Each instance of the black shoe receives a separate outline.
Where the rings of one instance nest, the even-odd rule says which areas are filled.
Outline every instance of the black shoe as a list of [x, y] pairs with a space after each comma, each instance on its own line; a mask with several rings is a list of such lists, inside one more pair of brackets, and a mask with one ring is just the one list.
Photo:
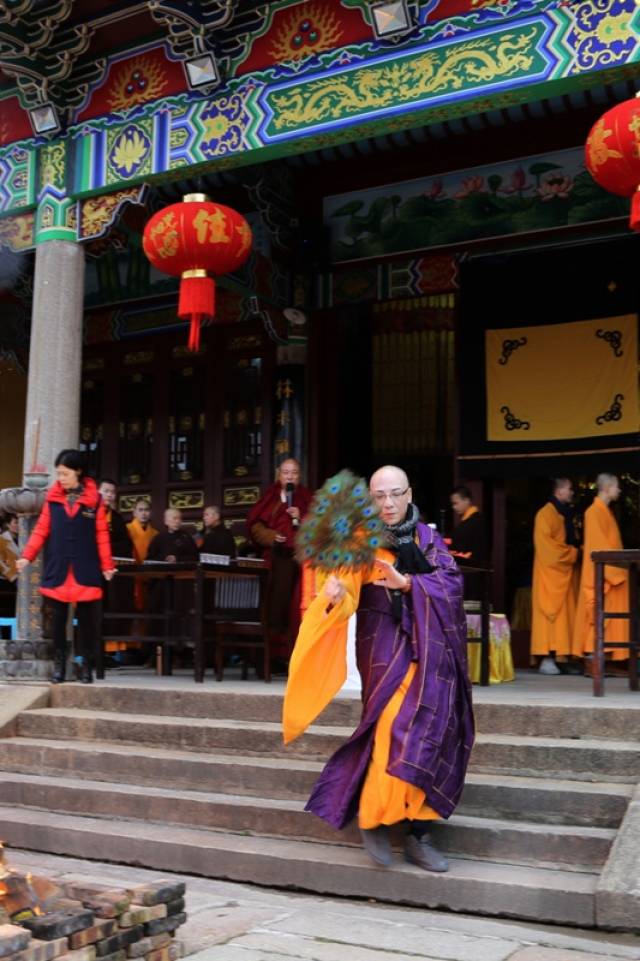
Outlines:
[[75, 667], [77, 680], [85, 684], [89, 684], [93, 683], [93, 679], [91, 663], [86, 657], [75, 657]]
[[66, 678], [66, 658], [65, 653], [56, 653], [54, 656], [54, 671], [52, 677], [52, 683], [57, 684], [64, 683]]
[[405, 857], [408, 862], [414, 864], [427, 871], [438, 873], [443, 873], [448, 871], [449, 867], [448, 861], [435, 846], [427, 834], [420, 839], [414, 835], [409, 834], [406, 838], [405, 843]]
[[389, 829], [387, 825], [381, 825], [372, 829], [360, 829], [361, 836], [364, 848], [370, 857], [377, 865], [385, 867], [389, 866], [393, 860], [389, 835]]
[[555, 662], [562, 675], [581, 676], [583, 673], [583, 669], [582, 664], [574, 660], [570, 661], [564, 662]]

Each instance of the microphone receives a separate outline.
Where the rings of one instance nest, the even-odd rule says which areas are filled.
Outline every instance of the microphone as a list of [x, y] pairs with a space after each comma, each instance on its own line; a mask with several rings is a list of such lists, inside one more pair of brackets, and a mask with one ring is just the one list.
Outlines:
[[[285, 487], [285, 492], [286, 500], [288, 508], [293, 507], [293, 498], [295, 486], [292, 482], [288, 482]], [[294, 527], [299, 527], [299, 519], [295, 517], [291, 519]]]

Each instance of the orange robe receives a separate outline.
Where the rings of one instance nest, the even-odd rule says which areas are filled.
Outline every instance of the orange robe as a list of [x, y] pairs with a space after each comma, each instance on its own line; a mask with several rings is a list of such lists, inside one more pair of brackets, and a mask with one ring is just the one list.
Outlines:
[[532, 605], [531, 655], [546, 656], [553, 652], [564, 657], [570, 653], [574, 629], [578, 587], [576, 569], [579, 549], [566, 543], [565, 520], [550, 501], [536, 513], [534, 525], [534, 546], [535, 552], [533, 572]]
[[[328, 603], [322, 589], [326, 577], [307, 568], [304, 602], [308, 604], [290, 663], [289, 676], [283, 709], [283, 731], [285, 743], [289, 743], [303, 732], [323, 710], [346, 681], [346, 658], [347, 626], [349, 618], [357, 609], [361, 586], [376, 579], [375, 571], [335, 572], [348, 590], [341, 602], [328, 610]], [[407, 819], [431, 820], [440, 818], [438, 814], [427, 805], [424, 791], [386, 772], [391, 744], [391, 728], [418, 665], [412, 662], [400, 686], [381, 714], [376, 725], [373, 751], [360, 796], [358, 821], [361, 828], [370, 829], [382, 824], [392, 824]], [[392, 562], [396, 559], [390, 552], [382, 550], [377, 553], [383, 559]]]
[[[622, 544], [619, 528], [612, 512], [597, 495], [595, 499], [584, 515], [584, 531], [583, 564], [573, 640], [573, 655], [578, 656], [592, 653], [594, 649], [595, 627], [595, 574], [590, 552], [600, 550], [622, 550]], [[628, 571], [607, 565], [604, 569], [605, 610], [613, 612], [629, 612]], [[629, 642], [629, 621], [605, 619], [605, 641]], [[628, 659], [627, 650], [609, 649], [607, 656], [616, 660]]]
[[[134, 557], [136, 562], [140, 564], [146, 559], [150, 543], [159, 532], [149, 524], [145, 530], [135, 517], [132, 521], [127, 524], [127, 529], [133, 545]], [[135, 585], [135, 605], [137, 610], [144, 610], [145, 598], [144, 584], [140, 580], [136, 578]]]

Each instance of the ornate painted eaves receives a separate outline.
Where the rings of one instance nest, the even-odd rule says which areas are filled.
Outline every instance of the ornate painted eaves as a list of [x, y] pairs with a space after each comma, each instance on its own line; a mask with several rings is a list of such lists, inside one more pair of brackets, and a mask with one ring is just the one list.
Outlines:
[[[455, 28], [450, 36], [438, 26], [437, 35], [427, 25], [417, 40], [382, 50], [370, 41], [324, 54], [308, 69], [286, 76], [271, 68], [234, 79], [205, 99], [185, 93], [139, 106], [124, 117], [113, 115], [72, 126], [65, 138], [65, 187], [68, 200], [115, 192], [144, 183], [261, 161], [553, 96], [637, 74], [640, 51], [640, 11], [634, 0], [586, 0], [578, 4], [531, 0], [526, 6], [531, 15], [499, 18], [474, 30]], [[17, 169], [24, 161], [25, 148], [0, 150], [0, 213], [18, 213], [37, 202], [27, 176]]]

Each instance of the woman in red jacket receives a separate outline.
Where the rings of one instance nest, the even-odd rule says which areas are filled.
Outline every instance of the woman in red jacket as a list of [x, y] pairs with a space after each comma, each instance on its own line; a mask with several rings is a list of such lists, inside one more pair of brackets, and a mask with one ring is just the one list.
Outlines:
[[66, 657], [66, 629], [69, 603], [75, 604], [79, 630], [79, 644], [75, 659], [83, 683], [92, 683], [92, 654], [99, 631], [98, 617], [102, 592], [102, 577], [110, 581], [114, 573], [109, 534], [104, 505], [93, 480], [83, 475], [83, 456], [78, 450], [62, 450], [55, 461], [57, 480], [49, 491], [41, 514], [16, 566], [20, 573], [33, 561], [44, 546], [44, 562], [40, 590], [53, 609], [54, 657], [54, 684], [65, 681]]

